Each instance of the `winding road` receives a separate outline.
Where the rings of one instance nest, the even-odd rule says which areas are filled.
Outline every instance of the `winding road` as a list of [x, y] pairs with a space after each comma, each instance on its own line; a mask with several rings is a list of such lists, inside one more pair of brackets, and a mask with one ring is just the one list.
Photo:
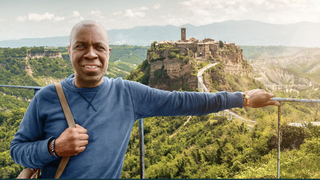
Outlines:
[[[197, 77], [198, 79], [198, 88], [200, 92], [210, 92], [204, 84], [203, 77], [203, 73], [208, 69], [218, 64], [219, 63], [212, 63], [214, 64], [209, 64], [204, 67], [198, 71]], [[224, 110], [228, 115], [228, 119], [230, 120], [234, 118], [241, 119], [239, 120], [246, 121], [251, 123], [255, 123], [255, 121], [247, 119], [235, 113], [230, 111], [231, 110]], [[225, 114], [224, 112], [223, 114]]]
[[[197, 74], [198, 82], [198, 88], [200, 92], [210, 92], [204, 84], [203, 77], [203, 73], [208, 69], [218, 64], [216, 61], [215, 63], [209, 64], [199, 70]], [[248, 119], [245, 118], [235, 113], [230, 111], [231, 110], [223, 110], [222, 112], [214, 113], [220, 116], [227, 116], [229, 121], [236, 118], [241, 120], [244, 121], [254, 124], [255, 122], [255, 121]], [[191, 120], [192, 116], [188, 116], [188, 118], [186, 122], [176, 131], [170, 136], [168, 137], [172, 138], [173, 137]], [[249, 126], [251, 126], [250, 124]]]

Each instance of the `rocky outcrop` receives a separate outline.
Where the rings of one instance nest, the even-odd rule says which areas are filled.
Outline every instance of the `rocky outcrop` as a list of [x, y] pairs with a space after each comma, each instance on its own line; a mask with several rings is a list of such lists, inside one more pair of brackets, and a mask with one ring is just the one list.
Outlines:
[[27, 55], [27, 58], [33, 59], [38, 58], [48, 57], [49, 58], [56, 58], [61, 59], [62, 57], [61, 53], [58, 51], [45, 51], [43, 52], [39, 52], [33, 53], [29, 52]]
[[184, 63], [183, 61], [176, 58], [171, 59], [167, 58], [163, 59], [165, 60], [159, 61], [150, 62], [150, 76], [149, 85], [156, 88], [168, 90], [177, 90], [184, 86], [189, 87], [186, 89], [195, 90], [197, 87], [197, 78], [194, 74], [193, 76], [192, 73], [194, 68], [191, 63]]
[[[207, 63], [208, 62], [221, 62], [224, 66], [224, 73], [227, 73], [239, 76], [244, 76], [244, 75], [252, 77], [252, 69], [248, 63], [243, 60], [242, 51], [240, 48], [233, 43], [226, 44], [221, 48], [211, 48], [210, 53], [205, 56], [197, 57], [196, 53], [187, 47], [184, 49], [180, 46], [176, 44], [171, 46], [167, 44], [163, 45], [164, 46], [159, 45], [151, 50], [148, 50], [147, 57], [148, 62], [150, 65], [150, 73], [149, 86], [167, 90], [177, 90], [181, 89], [186, 90], [195, 90], [198, 84], [198, 80], [196, 74], [199, 68], [197, 66], [199, 62]], [[219, 81], [222, 84], [227, 84], [226, 79], [218, 74], [212, 73], [209, 77], [215, 81]], [[203, 80], [207, 87], [210, 87], [210, 80]], [[203, 76], [208, 77], [206, 72]]]
[[252, 70], [251, 66], [245, 61], [243, 59], [242, 49], [234, 44], [235, 43], [231, 43], [229, 44], [225, 44], [225, 47], [221, 50], [217, 52], [218, 56], [224, 64], [225, 65], [224, 72], [227, 73], [235, 75], [246, 76], [253, 77]]

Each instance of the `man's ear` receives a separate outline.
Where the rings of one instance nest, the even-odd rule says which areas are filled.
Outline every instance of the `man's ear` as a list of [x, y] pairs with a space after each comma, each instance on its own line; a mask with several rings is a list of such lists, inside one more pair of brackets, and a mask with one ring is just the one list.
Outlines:
[[108, 60], [109, 60], [111, 52], [111, 48], [109, 48], [108, 51], [109, 51], [108, 54]]
[[70, 53], [70, 44], [68, 47], [68, 52], [70, 60], [71, 60]]
[[106, 68], [107, 66], [106, 70], [107, 72], [107, 70], [109, 66], [108, 66], [111, 52], [111, 48], [108, 49], [107, 57], [107, 61], [106, 59], [107, 64]]

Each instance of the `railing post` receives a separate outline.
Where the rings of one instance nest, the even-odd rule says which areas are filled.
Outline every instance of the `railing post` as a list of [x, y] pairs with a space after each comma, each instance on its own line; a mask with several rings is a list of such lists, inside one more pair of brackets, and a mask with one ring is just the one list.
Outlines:
[[143, 118], [139, 119], [139, 134], [140, 150], [140, 179], [144, 179], [145, 177], [145, 171], [144, 156], [145, 156], [144, 151], [144, 138], [143, 123], [143, 119], [141, 119]]
[[281, 144], [280, 140], [281, 140], [280, 134], [280, 130], [281, 124], [280, 125], [281, 115], [281, 102], [279, 102], [280, 104], [278, 107], [278, 149], [277, 164], [277, 178], [280, 179], [280, 144]]

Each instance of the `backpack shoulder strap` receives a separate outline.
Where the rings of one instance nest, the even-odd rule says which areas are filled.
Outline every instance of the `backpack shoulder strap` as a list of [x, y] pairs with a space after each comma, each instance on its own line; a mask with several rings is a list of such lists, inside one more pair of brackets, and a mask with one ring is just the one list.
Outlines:
[[60, 102], [61, 105], [67, 121], [69, 127], [75, 127], [75, 122], [72, 115], [70, 108], [67, 101], [61, 84], [60, 83], [56, 83], [55, 86]]
[[[59, 99], [61, 105], [66, 119], [69, 127], [75, 128], [75, 122], [74, 120], [69, 106], [64, 93], [63, 90], [61, 83], [56, 83], [54, 84], [58, 95]], [[59, 165], [55, 175], [55, 179], [59, 179], [65, 168], [70, 158], [71, 157], [62, 157], [62, 159]]]

